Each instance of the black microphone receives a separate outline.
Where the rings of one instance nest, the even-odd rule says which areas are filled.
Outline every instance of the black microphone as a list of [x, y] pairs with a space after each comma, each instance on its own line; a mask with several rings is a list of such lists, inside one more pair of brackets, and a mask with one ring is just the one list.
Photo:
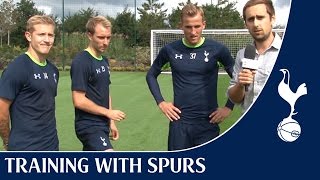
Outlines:
[[[255, 58], [256, 52], [256, 48], [252, 44], [248, 44], [245, 49], [244, 56], [244, 58], [242, 60], [242, 67], [243, 69], [256, 70], [258, 69], [258, 61], [254, 60]], [[245, 90], [247, 93], [248, 89], [248, 85], [245, 85]]]

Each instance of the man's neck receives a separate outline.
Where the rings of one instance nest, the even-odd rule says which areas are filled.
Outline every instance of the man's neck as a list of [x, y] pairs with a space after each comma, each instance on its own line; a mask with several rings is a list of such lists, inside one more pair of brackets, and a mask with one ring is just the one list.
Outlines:
[[102, 54], [101, 56], [101, 53], [97, 52], [95, 49], [90, 46], [89, 45], [86, 49], [88, 52], [96, 58], [99, 58], [97, 59], [101, 58]]
[[30, 47], [27, 51], [27, 53], [31, 56], [33, 60], [37, 62], [43, 64], [41, 63], [45, 63], [46, 59], [46, 55], [44, 55], [37, 53], [31, 48]]
[[190, 48], [196, 48], [200, 46], [204, 43], [205, 39], [204, 37], [201, 37], [198, 43], [193, 45], [189, 43], [186, 39], [187, 38], [183, 38], [182, 40], [184, 45]]
[[275, 34], [273, 33], [271, 33], [269, 37], [265, 40], [260, 42], [259, 41], [255, 41], [255, 45], [257, 50], [258, 50], [259, 54], [263, 54], [268, 48], [269, 50], [269, 48], [273, 42], [275, 37]]

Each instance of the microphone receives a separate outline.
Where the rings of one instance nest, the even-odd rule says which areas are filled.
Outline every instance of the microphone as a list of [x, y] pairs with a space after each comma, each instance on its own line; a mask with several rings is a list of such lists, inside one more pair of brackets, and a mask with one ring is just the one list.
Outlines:
[[[258, 61], [254, 60], [255, 59], [256, 51], [255, 47], [251, 44], [248, 44], [245, 49], [244, 56], [244, 58], [242, 60], [242, 67], [243, 69], [256, 70], [258, 69]], [[248, 85], [245, 85], [245, 90], [247, 93], [248, 89]]]

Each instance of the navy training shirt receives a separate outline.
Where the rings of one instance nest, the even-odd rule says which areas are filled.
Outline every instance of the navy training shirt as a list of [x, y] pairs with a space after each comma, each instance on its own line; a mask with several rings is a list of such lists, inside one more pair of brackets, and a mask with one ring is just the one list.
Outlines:
[[[98, 59], [94, 57], [86, 50], [84, 50], [76, 55], [72, 63], [70, 74], [71, 74], [72, 83], [71, 87], [72, 91], [81, 91], [85, 92], [85, 96], [92, 101], [98, 105], [109, 109], [109, 85], [111, 84], [110, 77], [109, 64], [107, 58]], [[104, 116], [95, 115], [81, 110], [75, 107], [75, 119], [76, 131], [86, 130], [91, 131], [87, 128], [91, 128], [93, 132], [95, 128], [104, 129], [109, 125], [109, 119]]]
[[59, 149], [59, 143], [57, 134], [55, 112], [55, 98], [57, 94], [57, 86], [59, 78], [59, 73], [57, 68], [48, 61], [46, 65], [42, 66], [34, 62], [26, 53], [18, 57], [12, 62], [8, 66], [3, 73], [0, 80], [0, 97], [10, 100], [12, 103], [10, 107], [11, 130], [10, 132], [8, 150], [19, 151], [55, 151]]
[[[165, 64], [169, 62], [171, 67], [173, 84], [174, 98], [174, 105], [182, 111], [180, 115], [180, 119], [188, 123], [198, 123], [209, 120], [209, 115], [218, 108], [217, 95], [217, 83], [219, 67], [218, 66], [218, 61], [223, 64], [230, 77], [232, 76], [232, 69], [234, 64], [234, 60], [231, 55], [227, 47], [213, 40], [205, 39], [204, 40], [203, 44], [198, 47], [188, 47], [180, 40], [170, 43], [162, 48], [147, 74], [147, 81], [149, 88], [157, 103], [158, 104], [164, 100], [161, 93], [157, 80], [157, 76], [161, 73], [161, 69]], [[231, 109], [234, 107], [230, 100], [227, 105]]]

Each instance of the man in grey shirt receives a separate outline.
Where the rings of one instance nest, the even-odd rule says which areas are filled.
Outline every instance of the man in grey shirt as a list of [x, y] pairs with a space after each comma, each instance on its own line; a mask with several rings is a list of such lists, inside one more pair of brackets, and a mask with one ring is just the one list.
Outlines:
[[[275, 12], [273, 4], [271, 0], [249, 0], [246, 4], [243, 9], [243, 16], [245, 24], [254, 40], [255, 54], [255, 59], [253, 59], [257, 61], [258, 66], [257, 70], [243, 69], [242, 66], [242, 60], [244, 57], [244, 53], [245, 49], [241, 49], [237, 54], [236, 61], [234, 66], [233, 77], [230, 82], [230, 85], [227, 93], [231, 101], [237, 104], [240, 104], [244, 113], [255, 100], [261, 91], [269, 76], [272, 70], [277, 58], [282, 41], [280, 37], [275, 33], [272, 32], [272, 27], [275, 22]], [[249, 87], [245, 92], [245, 86]]]

